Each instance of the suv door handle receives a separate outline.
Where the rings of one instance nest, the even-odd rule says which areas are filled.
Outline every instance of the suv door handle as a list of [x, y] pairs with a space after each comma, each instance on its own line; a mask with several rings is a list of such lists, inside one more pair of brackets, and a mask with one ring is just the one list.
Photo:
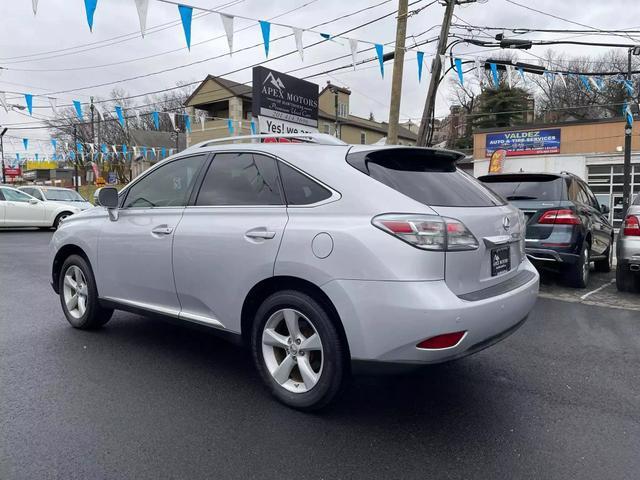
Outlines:
[[166, 225], [160, 225], [155, 227], [150, 231], [154, 234], [159, 235], [168, 235], [172, 233], [173, 229], [173, 228]]
[[264, 229], [260, 229], [258, 230], [252, 230], [245, 232], [245, 236], [249, 238], [272, 239], [276, 236], [276, 232], [272, 231], [268, 231]]

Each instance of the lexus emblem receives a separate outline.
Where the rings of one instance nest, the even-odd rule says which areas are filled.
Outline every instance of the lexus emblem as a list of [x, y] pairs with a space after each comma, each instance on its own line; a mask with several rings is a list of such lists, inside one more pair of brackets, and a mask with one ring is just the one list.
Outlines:
[[510, 221], [509, 217], [504, 217], [502, 224], [503, 227], [506, 233], [507, 232], [510, 230]]

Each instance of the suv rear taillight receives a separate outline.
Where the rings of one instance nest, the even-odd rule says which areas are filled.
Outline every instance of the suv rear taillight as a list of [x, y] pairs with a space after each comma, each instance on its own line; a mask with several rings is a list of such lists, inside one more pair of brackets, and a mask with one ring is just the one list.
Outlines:
[[538, 221], [539, 224], [565, 224], [576, 225], [581, 224], [581, 220], [572, 210], [566, 209], [560, 209], [558, 210], [548, 210], [542, 215]]
[[623, 232], [625, 236], [640, 236], [640, 220], [638, 216], [632, 215], [627, 215], [625, 219], [624, 224]]
[[432, 215], [386, 214], [372, 218], [372, 224], [384, 231], [420, 249], [439, 251], [450, 251], [473, 250], [478, 249], [478, 241], [461, 221], [451, 218]]

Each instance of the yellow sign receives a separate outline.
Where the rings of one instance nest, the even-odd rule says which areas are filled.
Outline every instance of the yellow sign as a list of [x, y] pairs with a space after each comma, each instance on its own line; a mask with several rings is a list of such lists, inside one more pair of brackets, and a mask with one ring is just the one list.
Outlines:
[[95, 185], [98, 186], [104, 186], [105, 184], [105, 180], [101, 175], [99, 178], [98, 176], [95, 182]]
[[504, 162], [507, 155], [507, 151], [503, 149], [500, 149], [493, 152], [490, 159], [489, 169], [489, 173], [502, 173]]
[[58, 165], [56, 161], [27, 161], [25, 170], [49, 170], [56, 169]]

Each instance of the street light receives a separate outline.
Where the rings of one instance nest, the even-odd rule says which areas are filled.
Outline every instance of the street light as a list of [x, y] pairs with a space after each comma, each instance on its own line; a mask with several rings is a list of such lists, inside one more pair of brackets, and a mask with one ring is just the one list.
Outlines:
[[6, 126], [0, 133], [0, 151], [2, 163], [2, 183], [6, 183], [5, 172], [4, 152], [3, 143], [3, 138], [6, 133], [9, 130]]

